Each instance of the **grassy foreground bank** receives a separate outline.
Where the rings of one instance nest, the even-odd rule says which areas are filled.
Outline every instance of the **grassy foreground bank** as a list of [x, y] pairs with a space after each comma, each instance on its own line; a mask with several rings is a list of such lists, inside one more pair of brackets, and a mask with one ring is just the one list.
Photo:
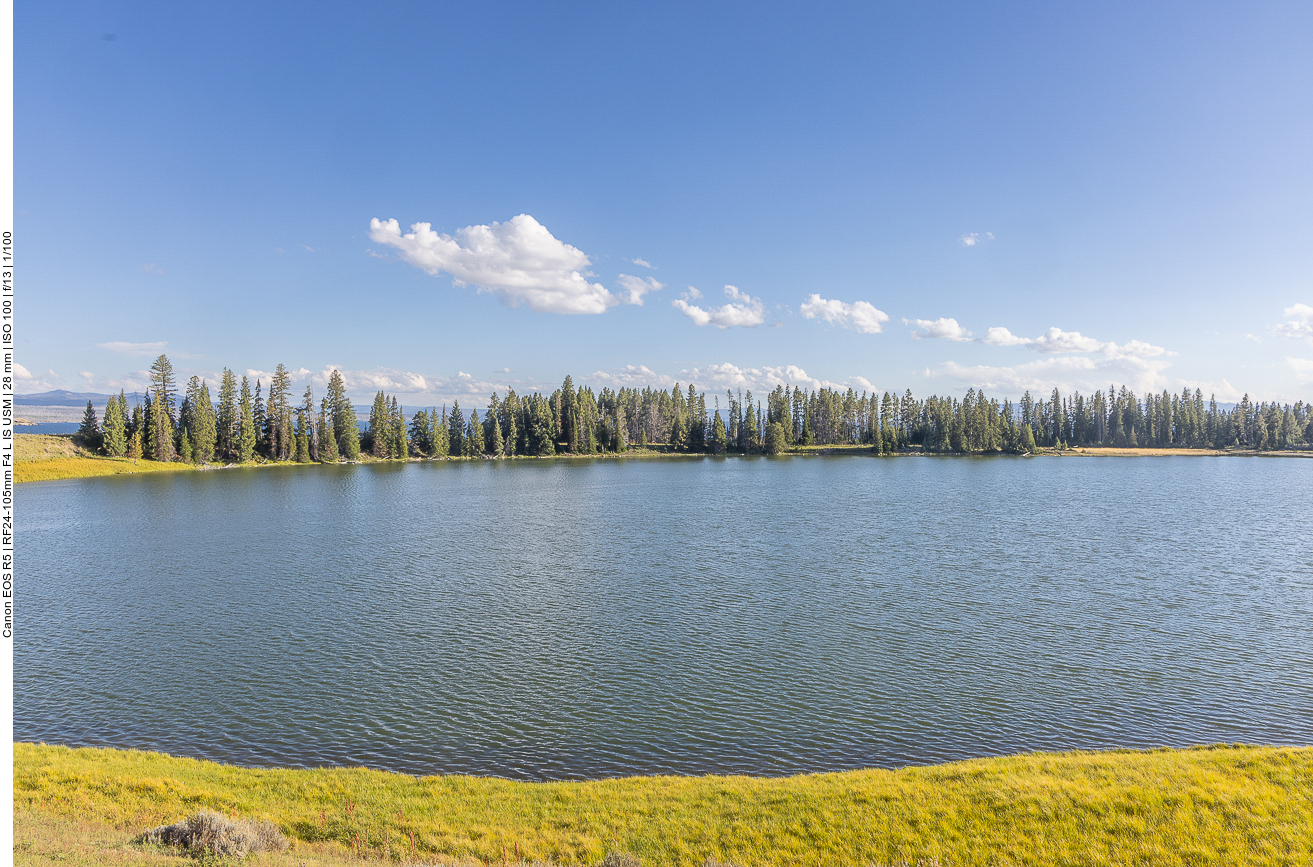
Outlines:
[[1035, 754], [889, 771], [871, 770], [770, 779], [747, 777], [645, 777], [577, 783], [526, 783], [462, 776], [420, 778], [361, 769], [247, 769], [147, 752], [70, 748], [22, 743], [14, 745], [15, 851], [17, 863], [68, 863], [80, 857], [70, 841], [61, 859], [48, 852], [58, 828], [89, 828], [82, 837], [118, 843], [98, 860], [105, 863], [181, 863], [157, 852], [138, 852], [125, 842], [140, 831], [209, 807], [234, 817], [270, 819], [294, 841], [290, 853], [259, 856], [261, 863], [307, 864], [389, 860], [401, 863], [501, 864], [506, 857], [589, 865], [614, 852], [632, 853], [646, 865], [699, 865], [713, 860], [744, 865], [881, 865], [918, 862], [947, 865], [1293, 865], [1313, 862], [1313, 749], [1228, 746], [1175, 750]]

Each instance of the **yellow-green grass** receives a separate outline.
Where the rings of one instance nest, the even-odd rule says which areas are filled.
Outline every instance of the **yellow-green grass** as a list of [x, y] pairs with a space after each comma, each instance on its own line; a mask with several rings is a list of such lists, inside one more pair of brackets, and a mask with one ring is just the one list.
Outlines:
[[68, 437], [38, 434], [19, 434], [14, 437], [15, 462], [14, 477], [15, 483], [135, 473], [187, 471], [196, 469], [193, 465], [188, 464], [96, 456], [78, 446]]
[[1170, 750], [1033, 754], [896, 770], [869, 770], [779, 778], [733, 777], [645, 777], [573, 783], [529, 783], [465, 776], [416, 777], [362, 769], [248, 769], [145, 752], [22, 744], [14, 744], [15, 813], [48, 821], [76, 819], [118, 829], [123, 841], [140, 831], [209, 807], [234, 817], [271, 819], [294, 841], [290, 855], [321, 853], [444, 863], [500, 863], [504, 854], [565, 864], [594, 864], [612, 851], [634, 854], [645, 864], [703, 865], [709, 858], [744, 865], [890, 864], [940, 861], [941, 865], [1292, 865], [1313, 863], [1313, 748], [1231, 746]]

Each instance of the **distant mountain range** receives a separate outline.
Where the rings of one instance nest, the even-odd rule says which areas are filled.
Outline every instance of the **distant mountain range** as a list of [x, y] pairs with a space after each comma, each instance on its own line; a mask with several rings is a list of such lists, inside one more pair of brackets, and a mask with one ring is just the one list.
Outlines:
[[[43, 406], [52, 407], [56, 406], [84, 408], [86, 403], [90, 400], [97, 408], [98, 412], [110, 398], [109, 394], [89, 393], [78, 393], [65, 390], [57, 390], [34, 394], [21, 394], [15, 395], [15, 404], [19, 406]], [[142, 398], [141, 393], [134, 392], [126, 395], [129, 405], [140, 402]]]

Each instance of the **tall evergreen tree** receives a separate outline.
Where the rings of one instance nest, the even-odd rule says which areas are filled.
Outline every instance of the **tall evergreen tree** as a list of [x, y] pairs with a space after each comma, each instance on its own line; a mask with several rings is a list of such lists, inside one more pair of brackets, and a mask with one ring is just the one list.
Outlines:
[[125, 416], [126, 399], [121, 389], [120, 396], [111, 396], [106, 405], [104, 416], [103, 439], [103, 448], [106, 454], [112, 457], [121, 457], [127, 453], [127, 420]]
[[238, 461], [244, 463], [253, 460], [256, 441], [256, 435], [253, 412], [253, 401], [252, 394], [248, 379], [244, 376], [241, 383], [238, 426], [236, 447]]
[[319, 460], [326, 463], [337, 463], [340, 457], [333, 418], [333, 409], [330, 398], [326, 395], [322, 402], [318, 422], [318, 450]]
[[347, 460], [352, 461], [358, 460], [360, 452], [359, 430], [354, 407], [346, 393], [344, 381], [339, 371], [334, 369], [330, 376], [326, 398], [332, 409], [334, 433], [340, 455]]
[[464, 447], [464, 456], [469, 457], [478, 457], [484, 452], [483, 437], [483, 431], [479, 421], [477, 410], [471, 410], [470, 417], [463, 441]]
[[465, 427], [466, 421], [457, 401], [453, 401], [451, 413], [448, 419], [448, 443], [449, 451], [452, 456], [463, 456], [465, 452]]
[[88, 401], [81, 424], [74, 437], [83, 447], [94, 450], [100, 449], [102, 442], [102, 435], [95, 408], [90, 400]]
[[219, 392], [219, 406], [216, 419], [217, 433], [217, 450], [219, 455], [226, 460], [233, 460], [238, 454], [238, 437], [240, 422], [237, 404], [237, 385], [234, 373], [225, 367], [221, 376]]
[[[177, 392], [172, 365], [166, 355], [161, 354], [152, 365], [150, 372], [151, 384], [151, 391], [160, 397], [160, 404], [168, 422], [167, 428], [171, 437], [176, 421], [174, 412], [176, 405], [176, 398]], [[156, 422], [157, 429], [162, 430], [165, 426], [160, 422]], [[157, 453], [160, 447], [156, 445]]]

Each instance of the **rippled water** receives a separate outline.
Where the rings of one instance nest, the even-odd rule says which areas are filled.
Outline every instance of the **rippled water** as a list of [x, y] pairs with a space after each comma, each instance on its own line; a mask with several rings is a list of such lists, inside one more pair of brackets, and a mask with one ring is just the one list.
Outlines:
[[965, 459], [843, 458], [543, 461], [283, 468], [26, 484], [19, 489], [20, 630], [15, 647], [15, 739], [146, 748], [251, 765], [358, 764], [417, 773], [457, 772], [537, 779], [673, 772], [770, 774], [929, 762], [1026, 750], [1242, 742], [1313, 743], [1313, 460], [1217, 458]]

